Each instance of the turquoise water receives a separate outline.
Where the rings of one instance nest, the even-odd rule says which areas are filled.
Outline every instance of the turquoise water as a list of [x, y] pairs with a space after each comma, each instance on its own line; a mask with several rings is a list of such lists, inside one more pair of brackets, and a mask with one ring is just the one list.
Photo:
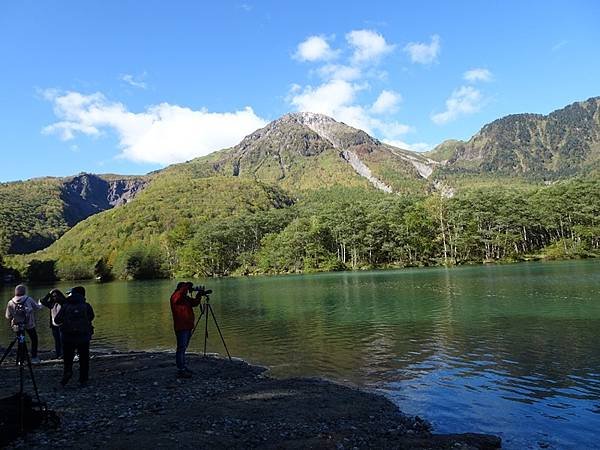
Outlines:
[[[406, 412], [421, 415], [432, 422], [437, 432], [481, 432], [501, 434], [505, 448], [539, 448], [540, 443], [551, 448], [598, 448], [596, 437], [600, 424], [600, 262], [591, 260], [548, 263], [529, 263], [501, 266], [478, 266], [449, 269], [443, 268], [209, 280], [201, 281], [214, 291], [212, 303], [231, 353], [254, 363], [267, 365], [275, 376], [322, 376], [383, 391]], [[95, 349], [174, 349], [174, 340], [168, 300], [174, 281], [85, 283], [97, 315]], [[45, 310], [37, 320], [43, 347], [52, 347]], [[209, 329], [208, 351], [224, 352], [214, 326]], [[200, 332], [192, 341], [192, 349], [201, 350], [204, 336]], [[0, 328], [1, 341], [8, 341], [11, 335], [7, 325]], [[48, 286], [31, 289], [37, 298], [48, 290]], [[8, 301], [12, 289], [3, 288], [0, 293]]]

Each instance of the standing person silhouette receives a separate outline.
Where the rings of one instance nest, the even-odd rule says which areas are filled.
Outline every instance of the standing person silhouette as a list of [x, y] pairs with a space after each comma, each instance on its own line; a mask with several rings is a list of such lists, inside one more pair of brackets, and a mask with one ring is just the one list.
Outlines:
[[193, 283], [187, 282], [179, 282], [170, 298], [170, 301], [174, 324], [177, 345], [176, 354], [177, 376], [180, 378], [191, 378], [192, 372], [186, 367], [185, 353], [191, 337], [191, 334], [195, 324], [195, 318], [193, 308], [201, 303], [201, 297], [199, 291], [195, 298], [189, 296], [190, 289], [193, 287]]
[[64, 369], [61, 383], [64, 387], [72, 376], [73, 362], [76, 350], [79, 355], [79, 383], [83, 386], [87, 384], [89, 378], [90, 342], [93, 332], [92, 322], [95, 317], [93, 309], [90, 304], [86, 302], [85, 293], [85, 289], [81, 286], [77, 286], [68, 291], [68, 295], [65, 302], [61, 307], [55, 319], [55, 323], [60, 326], [60, 330], [62, 335], [63, 347]]
[[27, 287], [22, 284], [15, 287], [15, 295], [8, 303], [6, 309], [5, 316], [11, 323], [11, 327], [15, 326], [14, 320], [18, 310], [23, 312], [25, 316], [25, 320], [24, 327], [31, 340], [31, 363], [38, 363], [41, 361], [38, 357], [38, 337], [36, 329], [35, 316], [35, 311], [43, 308], [42, 304], [37, 302], [32, 298], [27, 295]]
[[55, 320], [61, 307], [66, 301], [65, 295], [58, 289], [52, 289], [47, 295], [40, 300], [40, 303], [50, 309], [50, 325], [55, 345], [55, 355], [57, 359], [62, 358], [63, 354], [62, 334], [58, 325]]

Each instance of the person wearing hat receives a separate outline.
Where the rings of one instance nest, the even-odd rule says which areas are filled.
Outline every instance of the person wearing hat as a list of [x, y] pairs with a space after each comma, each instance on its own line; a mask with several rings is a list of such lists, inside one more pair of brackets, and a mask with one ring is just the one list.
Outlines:
[[89, 375], [89, 368], [90, 356], [89, 352], [91, 339], [93, 332], [92, 322], [95, 317], [93, 309], [90, 304], [86, 302], [85, 293], [85, 288], [81, 286], [77, 286], [66, 292], [68, 296], [55, 317], [54, 321], [60, 328], [63, 346], [63, 359], [64, 363], [63, 376], [61, 383], [64, 387], [68, 383], [73, 373], [73, 364], [76, 350], [79, 355], [79, 383], [83, 386], [87, 384]]
[[179, 282], [170, 298], [171, 307], [173, 318], [177, 344], [176, 353], [177, 376], [180, 378], [191, 378], [192, 374], [186, 365], [185, 354], [195, 323], [195, 318], [193, 308], [201, 303], [200, 293], [197, 294], [195, 299], [189, 296], [190, 289], [194, 286], [192, 282]]
[[[22, 326], [29, 336], [31, 340], [31, 363], [39, 363], [38, 352], [38, 337], [36, 329], [35, 316], [35, 311], [43, 308], [43, 306], [27, 295], [27, 287], [22, 284], [15, 287], [15, 296], [8, 302], [6, 310], [5, 317], [11, 322], [11, 326], [16, 331], [19, 326]], [[22, 310], [25, 316], [22, 319], [18, 316]], [[23, 323], [16, 323], [17, 320]]]

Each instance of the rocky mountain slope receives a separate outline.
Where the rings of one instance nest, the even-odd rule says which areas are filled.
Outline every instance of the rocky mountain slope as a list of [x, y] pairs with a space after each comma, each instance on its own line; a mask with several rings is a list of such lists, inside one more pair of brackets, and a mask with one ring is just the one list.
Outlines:
[[223, 175], [250, 178], [270, 183], [275, 183], [293, 192], [336, 185], [355, 186], [371, 186], [386, 192], [422, 191], [426, 185], [425, 180], [431, 172], [431, 167], [438, 163], [421, 155], [384, 144], [361, 130], [356, 129], [321, 114], [307, 113], [292, 113], [272, 122], [243, 139], [238, 145], [182, 165], [174, 166], [165, 170], [188, 172], [198, 176]]
[[[520, 114], [504, 117], [485, 126], [467, 142], [454, 140], [444, 142], [429, 153], [413, 152], [388, 145], [359, 130], [324, 115], [305, 112], [288, 114], [247, 136], [237, 145], [185, 163], [173, 165], [144, 177], [131, 177], [83, 174], [74, 177], [59, 179], [50, 178], [0, 184], [0, 250], [16, 253], [31, 252], [47, 246], [75, 224], [90, 216], [126, 202], [134, 197], [147, 185], [160, 178], [168, 187], [170, 178], [193, 180], [217, 177], [255, 182], [282, 189], [289, 198], [300, 196], [305, 192], [336, 186], [371, 189], [394, 194], [424, 194], [435, 190], [450, 195], [455, 191], [459, 178], [463, 184], [486, 180], [490, 176], [504, 180], [509, 176], [512, 182], [528, 183], [532, 180], [549, 180], [600, 171], [600, 96], [576, 103], [548, 115]], [[161, 190], [161, 195], [190, 197], [206, 193], [190, 191], [199, 184], [190, 182], [188, 186], [177, 185], [175, 192]], [[149, 197], [144, 201], [150, 205], [154, 200]]]
[[457, 141], [445, 141], [428, 154], [429, 157], [445, 162], [443, 172], [450, 173], [465, 172], [502, 175], [518, 175], [537, 178], [554, 179], [588, 173], [600, 169], [600, 97], [595, 97], [581, 102], [577, 102], [547, 115], [533, 114], [517, 114], [506, 116], [485, 126], [467, 142]]

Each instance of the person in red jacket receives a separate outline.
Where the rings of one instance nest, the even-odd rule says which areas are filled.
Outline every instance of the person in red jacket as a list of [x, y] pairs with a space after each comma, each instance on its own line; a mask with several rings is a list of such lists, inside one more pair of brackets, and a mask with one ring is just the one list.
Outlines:
[[195, 298], [189, 296], [190, 289], [193, 287], [193, 283], [187, 282], [180, 282], [171, 296], [170, 301], [177, 343], [176, 356], [176, 363], [178, 371], [177, 376], [183, 378], [191, 378], [192, 372], [186, 367], [185, 354], [195, 323], [195, 317], [193, 307], [198, 306], [201, 302], [201, 297], [199, 292]]

